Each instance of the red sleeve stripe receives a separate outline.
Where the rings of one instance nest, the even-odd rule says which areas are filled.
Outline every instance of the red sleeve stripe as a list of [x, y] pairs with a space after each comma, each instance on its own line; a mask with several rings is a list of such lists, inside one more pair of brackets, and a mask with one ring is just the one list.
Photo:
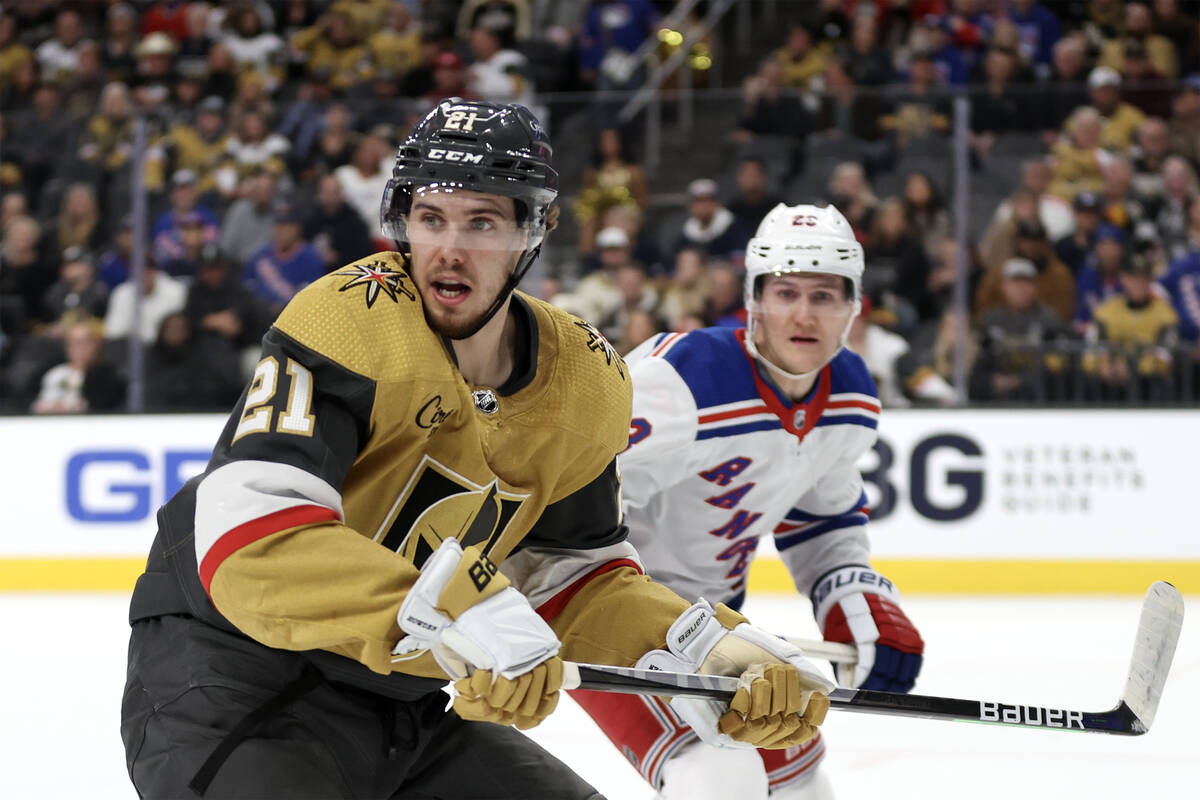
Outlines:
[[617, 559], [605, 563], [592, 570], [552, 597], [536, 609], [537, 613], [545, 620], [549, 622], [556, 618], [565, 608], [570, 601], [585, 585], [598, 576], [618, 568], [625, 567], [633, 568], [638, 574], [642, 574], [642, 569], [636, 562], [630, 559]]
[[210, 584], [216, 570], [228, 557], [241, 548], [274, 533], [295, 527], [339, 520], [336, 511], [325, 506], [313, 505], [303, 505], [286, 508], [247, 522], [232, 529], [221, 535], [204, 556], [199, 568], [200, 578], [207, 594], [210, 590]]
[[879, 413], [882, 407], [877, 403], [872, 403], [865, 401], [852, 400], [850, 401], [833, 401], [827, 404], [827, 408], [831, 409], [848, 408], [859, 408]]
[[673, 344], [673, 343], [684, 335], [681, 331], [678, 333], [673, 333], [663, 340], [661, 344], [652, 351], [651, 356], [657, 356], [661, 354]]
[[768, 414], [772, 412], [764, 403], [763, 405], [723, 412], [708, 414], [699, 416], [698, 421], [701, 424], [744, 416], [763, 414]]

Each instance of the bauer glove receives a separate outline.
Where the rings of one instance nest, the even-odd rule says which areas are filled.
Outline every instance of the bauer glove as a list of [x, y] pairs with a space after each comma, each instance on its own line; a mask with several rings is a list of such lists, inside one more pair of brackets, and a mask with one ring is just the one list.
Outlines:
[[743, 616], [721, 604], [714, 608], [702, 599], [680, 615], [667, 632], [667, 649], [648, 652], [636, 663], [639, 668], [739, 677], [739, 687], [730, 704], [680, 696], [669, 702], [704, 742], [721, 747], [755, 747], [781, 749], [808, 741], [823, 721], [829, 705], [827, 694], [834, 687], [796, 647], [762, 629], [750, 625]]
[[455, 684], [454, 708], [462, 718], [528, 728], [537, 724], [555, 708], [562, 681], [562, 663], [557, 654], [561, 645], [553, 631], [488, 558], [474, 544], [464, 550], [455, 539], [446, 539], [424, 565], [419, 578], [405, 597], [396, 619], [405, 633], [392, 652], [397, 656], [428, 649]]

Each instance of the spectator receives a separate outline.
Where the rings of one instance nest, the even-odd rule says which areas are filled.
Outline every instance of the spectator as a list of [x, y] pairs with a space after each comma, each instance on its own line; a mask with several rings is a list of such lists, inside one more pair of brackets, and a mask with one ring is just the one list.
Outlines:
[[829, 187], [829, 202], [839, 210], [850, 223], [859, 242], [865, 245], [869, 242], [869, 235], [878, 201], [867, 180], [865, 170], [857, 162], [844, 162], [835, 166], [830, 178]]
[[275, 315], [302, 288], [326, 273], [327, 267], [319, 252], [302, 237], [303, 219], [298, 209], [290, 205], [282, 205], [275, 208], [272, 240], [251, 256], [245, 266], [244, 279], [248, 287]]
[[809, 114], [794, 91], [788, 91], [784, 82], [785, 72], [778, 60], [768, 59], [761, 66], [757, 74], [750, 77], [744, 82], [742, 92], [742, 112], [733, 135], [734, 141], [750, 141], [756, 136], [774, 136], [802, 138], [805, 133], [813, 127]]
[[79, 67], [79, 54], [83, 41], [83, 29], [80, 15], [72, 10], [61, 10], [56, 17], [53, 37], [45, 41], [36, 48], [35, 55], [43, 79], [61, 84], [67, 82]]
[[39, 84], [38, 70], [35, 60], [18, 61], [14, 67], [9, 82], [0, 99], [0, 110], [7, 114], [19, 113], [29, 110], [33, 104], [33, 96]]
[[1074, 228], [1073, 232], [1058, 239], [1055, 243], [1055, 251], [1058, 257], [1071, 271], [1077, 277], [1094, 245], [1094, 235], [1103, 218], [1104, 202], [1100, 196], [1092, 192], [1082, 192], [1077, 194], [1073, 203], [1074, 217]]
[[[1018, 219], [1015, 226], [1014, 254], [1032, 263], [1037, 271], [1035, 293], [1038, 301], [1047, 305], [1066, 323], [1071, 320], [1075, 305], [1075, 281], [1070, 271], [1057, 257], [1046, 236], [1046, 231], [1037, 219]], [[1007, 261], [990, 264], [984, 274], [976, 291], [976, 315], [981, 318], [988, 310], [1003, 305], [1003, 266]]]
[[29, 189], [31, 205], [36, 208], [41, 205], [42, 196], [49, 182], [65, 171], [64, 154], [68, 159], [76, 144], [78, 122], [70, 117], [63, 105], [63, 92], [56, 84], [42, 83], [34, 90], [31, 109], [13, 115], [11, 127], [7, 129], [3, 144], [6, 157], [14, 157], [21, 164], [22, 182]]
[[110, 79], [127, 83], [134, 78], [136, 67], [135, 51], [140, 38], [137, 26], [137, 13], [129, 3], [119, 2], [109, 6], [106, 16], [106, 29], [102, 39], [103, 47], [101, 58]]
[[1195, 172], [1187, 160], [1177, 155], [1171, 155], [1165, 159], [1162, 170], [1164, 191], [1154, 210], [1153, 220], [1168, 259], [1173, 260], [1182, 257], [1189, 249], [1188, 231], [1190, 222], [1189, 216], [1191, 207], [1200, 190]]
[[73, 247], [77, 247], [87, 251], [93, 251], [101, 246], [106, 239], [94, 190], [90, 184], [81, 182], [69, 185], [63, 195], [55, 225], [49, 235], [50, 245], [58, 253]]
[[710, 291], [703, 317], [707, 325], [726, 327], [745, 327], [747, 320], [747, 311], [743, 302], [742, 279], [743, 272], [726, 263], [716, 263], [711, 265], [709, 271]]
[[1170, 151], [1187, 159], [1194, 165], [1200, 157], [1200, 72], [1187, 76], [1183, 81], [1173, 103], [1173, 111], [1169, 123], [1171, 146]]
[[952, 28], [952, 20], [948, 15], [926, 14], [919, 19], [915, 37], [917, 43], [913, 58], [914, 63], [919, 53], [928, 55], [934, 76], [933, 81], [939, 85], [963, 85], [967, 83], [971, 67], [974, 62], [974, 50], [981, 40], [979, 36], [968, 33], [966, 37], [959, 37]]
[[672, 247], [673, 254], [690, 245], [704, 248], [709, 257], [723, 259], [739, 259], [743, 256], [746, 243], [753, 233], [742, 226], [728, 209], [723, 207], [718, 199], [718, 188], [715, 182], [709, 179], [702, 178], [691, 181], [687, 188], [689, 200], [688, 215]]
[[[655, 238], [644, 229], [642, 212], [634, 205], [617, 205], [606, 210], [601, 220], [600, 228], [613, 227], [619, 228], [625, 232], [631, 244], [633, 260], [642, 265], [650, 276], [660, 278], [668, 273], [668, 265], [665, 257]], [[584, 260], [584, 267], [589, 270], [597, 266], [594, 262], [594, 253]]]
[[457, 96], [468, 99], [476, 97], [468, 83], [468, 75], [465, 62], [455, 53], [447, 51], [437, 54], [433, 59], [431, 65], [431, 86], [423, 93], [423, 99], [434, 104], [447, 97]]
[[387, 15], [387, 24], [382, 30], [372, 33], [368, 38], [366, 43], [371, 63], [372, 74], [377, 76], [381, 73], [390, 73], [397, 76], [402, 76], [419, 64], [421, 42], [420, 31], [421, 21], [413, 16], [412, 10], [403, 2], [393, 2]]
[[922, 172], [913, 172], [906, 175], [903, 198], [907, 225], [913, 233], [921, 241], [928, 259], [936, 258], [942, 241], [952, 235], [952, 221], [935, 184], [927, 174]]
[[11, 10], [2, 10], [0, 14], [0, 93], [7, 91], [18, 68], [21, 64], [30, 65], [35, 63], [33, 53], [26, 44], [19, 40], [16, 18]]
[[823, 73], [828, 53], [825, 47], [815, 44], [812, 31], [803, 24], [793, 24], [790, 28], [784, 44], [772, 56], [782, 69], [782, 82], [784, 86], [802, 90], [815, 89], [813, 81]]
[[138, 105], [143, 107], [154, 104], [164, 103], [169, 96], [171, 88], [179, 78], [175, 65], [175, 58], [178, 52], [178, 46], [175, 40], [163, 31], [150, 34], [140, 42], [135, 50], [136, 62], [135, 76], [130, 85]]
[[626, 323], [619, 340], [621, 344], [617, 349], [622, 355], [626, 355], [635, 348], [659, 332], [663, 330], [663, 323], [657, 314], [651, 311], [635, 310], [628, 314]]
[[645, 272], [640, 265], [630, 261], [617, 268], [613, 277], [619, 300], [607, 313], [596, 319], [595, 325], [605, 336], [615, 343], [620, 350], [632, 349], [637, 344], [624, 338], [632, 316], [638, 313], [653, 313], [658, 304], [658, 293], [649, 282]]
[[131, 271], [131, 258], [133, 238], [132, 227], [132, 220], [128, 215], [121, 219], [109, 248], [103, 252], [97, 264], [97, 277], [106, 287], [110, 291], [118, 285], [126, 280]]
[[1066, 137], [1056, 142], [1052, 150], [1053, 178], [1049, 188], [1050, 193], [1068, 202], [1072, 201], [1075, 195], [1084, 191], [1099, 192], [1102, 187], [1103, 168], [1112, 160], [1112, 154], [1102, 148], [1103, 119], [1095, 109], [1085, 106], [1076, 110], [1066, 122]]
[[[144, 267], [140, 286], [135, 287], [133, 276], [114, 288], [111, 294], [104, 324], [106, 337], [111, 340], [124, 340], [136, 333], [147, 346], [154, 343], [163, 319], [169, 314], [182, 310], [186, 300], [187, 287], [184, 282], [158, 270], [152, 259], [148, 258]], [[134, 292], [141, 292], [141, 312], [138, 332], [134, 330], [134, 306], [137, 301]]]
[[355, 33], [352, 20], [346, 7], [335, 5], [319, 17], [316, 24], [295, 33], [289, 43], [293, 61], [303, 66], [304, 71], [310, 74], [321, 72], [328, 74], [330, 84], [334, 89], [343, 91], [355, 86], [366, 76], [369, 66], [367, 51]]
[[913, 140], [948, 134], [950, 130], [950, 102], [939, 80], [932, 54], [924, 49], [913, 53], [908, 82], [896, 95], [890, 104], [890, 108], [879, 118], [879, 125], [881, 130], [891, 135], [895, 146], [899, 150], [905, 149]]
[[1123, 156], [1115, 156], [1104, 166], [1102, 195], [1104, 204], [1104, 216], [1107, 221], [1119, 227], [1130, 234], [1146, 216], [1146, 200], [1133, 190], [1133, 168], [1128, 158]]
[[1131, 153], [1133, 172], [1132, 186], [1133, 192], [1145, 202], [1154, 205], [1159, 202], [1165, 191], [1165, 179], [1163, 173], [1165, 162], [1170, 154], [1170, 138], [1168, 126], [1161, 118], [1149, 118], [1139, 128], [1136, 135], [1136, 144]]
[[43, 298], [56, 279], [56, 269], [47, 263], [40, 248], [41, 228], [32, 217], [19, 216], [9, 221], [3, 232], [3, 238], [0, 246], [0, 331], [9, 335], [20, 335], [42, 320]]
[[304, 237], [312, 242], [326, 264], [332, 267], [347, 264], [374, 253], [371, 234], [357, 211], [345, 202], [340, 183], [334, 175], [325, 175], [319, 179], [315, 205], [306, 218], [303, 230]]
[[760, 157], [748, 156], [740, 162], [735, 175], [736, 192], [726, 206], [733, 214], [738, 223], [746, 230], [756, 230], [759, 223], [775, 206], [783, 202], [782, 198], [769, 190], [769, 178], [764, 161]]
[[195, 275], [206, 247], [213, 244], [215, 237], [210, 234], [216, 229], [208, 225], [204, 217], [197, 210], [182, 215], [175, 224], [179, 238], [170, 257], [160, 262], [165, 273], [189, 282]]
[[906, 220], [904, 202], [898, 198], [889, 198], [881, 203], [873, 219], [865, 256], [871, 268], [864, 276], [862, 291], [878, 309], [885, 310], [892, 315], [901, 331], [911, 330], [917, 322], [917, 308], [921, 305], [930, 265], [923, 244], [910, 231]]
[[1085, 333], [1093, 318], [1095, 309], [1103, 302], [1119, 293], [1121, 289], [1119, 274], [1129, 257], [1126, 247], [1126, 236], [1119, 227], [1104, 223], [1095, 232], [1093, 249], [1078, 277], [1076, 302], [1072, 317], [1076, 331], [1081, 334]]
[[969, 137], [972, 148], [979, 156], [986, 158], [990, 153], [998, 135], [1008, 132], [1033, 130], [1038, 124], [1037, 117], [1021, 112], [1027, 101], [1027, 94], [1012, 84], [1017, 64], [1015, 56], [1010, 52], [993, 47], [988, 51], [983, 63], [985, 80], [983, 90], [972, 96], [970, 132]]
[[876, 140], [880, 134], [878, 123], [881, 113], [880, 90], [869, 87], [860, 92], [850, 72], [850, 62], [840, 58], [832, 58], [827, 62], [824, 76], [825, 90], [819, 99], [817, 118], [811, 127], [827, 138], [849, 138], [866, 142]]
[[644, 170], [629, 154], [627, 145], [619, 128], [604, 127], [597, 132], [591, 163], [583, 172], [582, 186], [574, 208], [579, 228], [579, 250], [586, 255], [594, 249], [594, 239], [604, 214], [609, 208], [619, 205], [629, 205], [643, 212], [649, 201], [649, 190]]
[[1123, 38], [1110, 38], [1101, 45], [1097, 66], [1120, 70], [1124, 53], [1124, 46], [1130, 41], [1136, 41], [1142, 46], [1155, 70], [1167, 78], [1173, 80], [1178, 76], [1178, 59], [1174, 46], [1169, 39], [1153, 32], [1153, 20], [1150, 9], [1147, 4], [1139, 2], [1129, 2], [1124, 4], [1124, 17], [1122, 27]]
[[238, 399], [243, 385], [235, 351], [211, 340], [202, 343], [194, 337], [189, 319], [181, 310], [163, 317], [157, 338], [147, 354], [146, 363], [145, 408], [150, 412], [209, 411], [229, 410]]
[[1048, 147], [1052, 146], [1065, 126], [1069, 117], [1076, 109], [1089, 103], [1090, 97], [1085, 85], [1088, 76], [1086, 56], [1087, 40], [1082, 34], [1064, 36], [1053, 47], [1053, 72], [1037, 94], [1038, 113], [1040, 118], [1044, 141]]
[[185, 224], [202, 226], [203, 242], [215, 242], [218, 236], [218, 219], [210, 210], [200, 205], [196, 173], [187, 169], [180, 169], [173, 174], [171, 182], [170, 209], [164, 212], [156, 222], [151, 233], [153, 244], [153, 256], [157, 263], [165, 265], [184, 256], [184, 243], [183, 228]]
[[893, 80], [894, 72], [887, 48], [879, 39], [879, 22], [875, 14], [858, 13], [854, 16], [849, 47], [843, 59], [839, 59], [846, 67], [849, 76], [854, 84], [869, 87], [890, 84]]
[[264, 79], [268, 92], [274, 92], [278, 87], [284, 75], [285, 46], [283, 40], [273, 31], [265, 29], [258, 10], [252, 2], [240, 2], [232, 5], [223, 22], [224, 33], [219, 40], [227, 48], [239, 72], [252, 71]]
[[595, 244], [599, 268], [585, 275], [570, 292], [559, 293], [551, 298], [551, 302], [598, 326], [601, 320], [615, 317], [623, 301], [618, 285], [618, 274], [622, 268], [635, 264], [631, 256], [631, 241], [624, 228], [606, 227], [597, 234]]
[[1054, 48], [1059, 40], [1061, 30], [1058, 18], [1042, 4], [1034, 0], [1013, 0], [1007, 11], [1008, 17], [1017, 27], [1020, 33], [1020, 56], [1028, 63], [1032, 64], [1039, 79], [1046, 79], [1051, 75], [1054, 58]]
[[487, 27], [480, 25], [471, 30], [469, 42], [474, 61], [468, 68], [467, 85], [473, 96], [497, 103], [516, 103], [529, 107], [535, 105], [534, 88], [529, 72], [529, 64], [525, 56], [514, 50], [505, 48], [497, 32]]
[[226, 124], [225, 103], [220, 97], [210, 96], [199, 101], [193, 119], [178, 119], [149, 154], [148, 172], [154, 173], [154, 183], [166, 184], [159, 175], [173, 174], [179, 170], [188, 170], [196, 175], [195, 189], [201, 197], [227, 198], [233, 195], [236, 185], [231, 172], [223, 186], [218, 183], [218, 176], [227, 156], [230, 137]]
[[[1200, 345], [1200, 250], [1193, 250], [1171, 261], [1168, 273], [1161, 280], [1162, 289], [1170, 299], [1179, 319], [1179, 332], [1182, 339], [1194, 347]], [[1200, 202], [1193, 201], [1193, 205], [1200, 206]]]
[[1092, 105], [1100, 116], [1101, 128], [1099, 145], [1115, 152], [1126, 152], [1131, 145], [1135, 131], [1144, 121], [1146, 117], [1144, 113], [1121, 99], [1122, 76], [1115, 70], [1108, 67], [1097, 67], [1090, 72], [1088, 79], [1088, 84]]
[[102, 91], [97, 113], [88, 120], [80, 141], [79, 156], [82, 161], [92, 166], [100, 173], [102, 180], [110, 180], [113, 174], [127, 163], [133, 151], [133, 102], [128, 88], [124, 83], [110, 82]]
[[586, 11], [579, 39], [580, 77], [584, 82], [599, 90], [628, 88], [641, 82], [644, 67], [632, 58], [645, 39], [653, 34], [658, 26], [660, 15], [649, 0], [593, 0]]
[[507, 46], [518, 40], [529, 40], [532, 30], [532, 13], [529, 3], [522, 0], [468, 0], [460, 5], [455, 28], [458, 38], [467, 38], [471, 30], [483, 24], [496, 31]]
[[1122, 78], [1122, 99], [1149, 116], [1167, 117], [1170, 113], [1172, 101], [1172, 87], [1164, 75], [1157, 71], [1149, 61], [1144, 44], [1135, 39], [1125, 41], [1124, 48], [1124, 58], [1120, 71]]
[[142, 37], [148, 37], [156, 33], [162, 33], [169, 36], [176, 42], [183, 40], [188, 34], [186, 10], [186, 3], [181, 0], [160, 0], [151, 5], [142, 18]]
[[1153, 0], [1153, 32], [1170, 40], [1181, 65], [1181, 73], [1186, 73], [1195, 65], [1200, 39], [1197, 35], [1197, 20], [1194, 13], [1186, 13], [1180, 9], [1178, 0]]
[[96, 271], [91, 255], [79, 246], [73, 246], [63, 252], [58, 281], [51, 286], [44, 297], [44, 319], [58, 321], [69, 313], [80, 314], [86, 317], [102, 319], [106, 312], [108, 300], [108, 288], [97, 279]]
[[237, 75], [236, 68], [229, 50], [222, 44], [214, 41], [209, 48], [207, 59], [207, 78], [202, 92], [203, 96], [215, 96], [223, 98], [232, 98], [237, 88]]
[[658, 312], [672, 331], [682, 330], [685, 318], [703, 315], [709, 291], [709, 279], [705, 253], [700, 248], [688, 247], [677, 252], [670, 281], [663, 293]]
[[1125, 394], [1130, 384], [1135, 387], [1136, 395], [1152, 402], [1161, 402], [1167, 399], [1173, 358], [1173, 349], [1177, 341], [1179, 320], [1170, 302], [1152, 292], [1151, 265], [1144, 259], [1134, 257], [1123, 262], [1119, 273], [1120, 293], [1095, 307], [1093, 321], [1088, 330], [1088, 340], [1098, 345], [1084, 360], [1084, 371], [1098, 379], [1101, 398], [1108, 399]]
[[[187, 33], [184, 39], [178, 42], [179, 49], [176, 67], [182, 75], [203, 83], [207, 69], [208, 55], [214, 41], [209, 34], [208, 23], [210, 8], [206, 3], [190, 2], [186, 11], [186, 25]], [[202, 86], [197, 98], [205, 96]]]
[[288, 140], [280, 134], [271, 131], [263, 114], [255, 109], [243, 114], [236, 127], [236, 132], [227, 142], [227, 163], [218, 171], [217, 182], [222, 187], [236, 186], [244, 178], [261, 168], [281, 174], [286, 170], [286, 159], [290, 146]]
[[209, 245], [204, 248], [196, 273], [196, 280], [189, 286], [184, 312], [190, 323], [193, 337], [199, 349], [219, 352], [232, 351], [256, 359], [260, 341], [271, 321], [268, 309], [240, 280], [240, 273], [234, 270], [230, 260], [215, 246]]
[[98, 320], [81, 316], [66, 325], [64, 336], [66, 361], [50, 369], [42, 378], [40, 391], [30, 410], [35, 414], [62, 414], [117, 410], [124, 400], [125, 388], [116, 370], [104, 357], [102, 334]]
[[972, 399], [1007, 402], [1030, 402], [1043, 399], [1045, 389], [1057, 386], [1060, 397], [1064, 393], [1060, 380], [1066, 368], [1060, 355], [1046, 352], [1047, 346], [1068, 338], [1069, 331], [1063, 319], [1048, 306], [1038, 300], [1037, 282], [1039, 273], [1035, 265], [1026, 259], [1017, 257], [1006, 261], [1002, 269], [1002, 304], [984, 314], [979, 323], [980, 343], [971, 378]]
[[224, 216], [220, 236], [220, 249], [238, 264], [245, 264], [260, 249], [270, 241], [278, 179], [276, 172], [260, 167], [244, 181], [244, 195], [232, 204]]
[[390, 145], [381, 135], [381, 131], [376, 130], [363, 137], [356, 148], [352, 162], [336, 169], [333, 174], [340, 184], [346, 201], [357, 211], [370, 231], [378, 230], [379, 218], [379, 200], [391, 175]]
[[881, 404], [886, 408], [910, 407], [915, 399], [923, 404], [952, 405], [957, 398], [954, 389], [930, 367], [915, 357], [905, 338], [871, 321], [872, 304], [869, 298], [864, 298], [862, 310], [852, 324], [847, 341], [847, 347], [862, 357], [877, 387]]

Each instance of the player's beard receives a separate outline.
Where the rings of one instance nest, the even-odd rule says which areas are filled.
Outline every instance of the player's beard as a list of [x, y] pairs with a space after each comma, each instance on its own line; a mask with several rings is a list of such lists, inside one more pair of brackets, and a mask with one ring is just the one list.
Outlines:
[[506, 291], [507, 285], [498, 290], [482, 311], [466, 319], [452, 320], [438, 320], [430, 313], [431, 301], [423, 301], [423, 312], [427, 324], [436, 334], [451, 340], [460, 340], [469, 338], [487, 323], [482, 321], [495, 305], [501, 301]]

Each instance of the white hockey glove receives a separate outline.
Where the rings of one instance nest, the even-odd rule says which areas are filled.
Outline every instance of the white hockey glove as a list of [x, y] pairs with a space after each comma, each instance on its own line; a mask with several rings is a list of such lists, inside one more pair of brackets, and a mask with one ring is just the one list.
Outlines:
[[899, 594], [889, 580], [867, 567], [846, 566], [829, 573], [817, 582], [812, 594], [815, 618], [826, 640], [852, 644], [858, 648], [857, 663], [835, 665], [839, 682], [849, 687], [903, 693], [911, 691], [922, 664], [924, 643], [915, 627], [899, 606]]
[[814, 736], [829, 707], [827, 695], [835, 686], [793, 645], [749, 623], [743, 616], [719, 603], [716, 609], [702, 599], [679, 616], [667, 632], [667, 650], [652, 650], [641, 657], [636, 666], [642, 668], [740, 677], [740, 687], [728, 707], [717, 701], [677, 697], [669, 702], [704, 742], [721, 747], [751, 747], [781, 749], [803, 743]]
[[464, 550], [454, 538], [445, 540], [425, 564], [418, 579], [404, 599], [396, 619], [405, 634], [392, 651], [397, 657], [428, 649], [445, 672], [456, 681], [454, 707], [461, 717], [527, 728], [536, 725], [555, 708], [562, 681], [562, 663], [557, 654], [561, 645], [553, 631], [488, 558], [474, 544]]

